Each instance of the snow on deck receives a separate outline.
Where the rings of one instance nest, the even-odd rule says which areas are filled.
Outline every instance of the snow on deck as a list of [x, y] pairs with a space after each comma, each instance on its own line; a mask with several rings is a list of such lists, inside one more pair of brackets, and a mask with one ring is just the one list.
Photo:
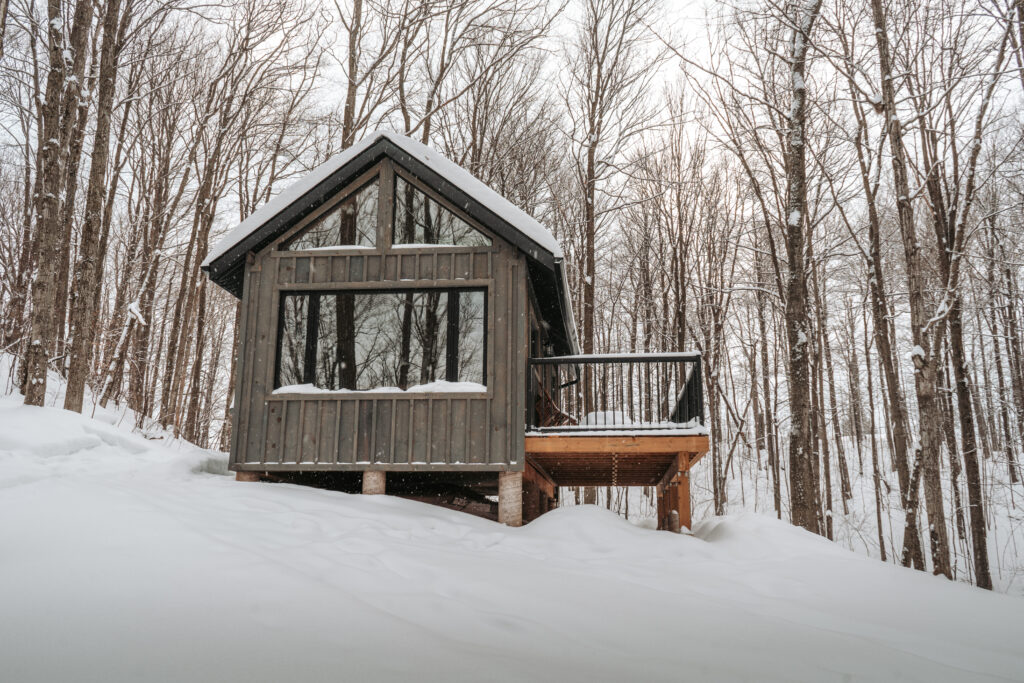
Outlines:
[[1021, 680], [1024, 675], [1024, 601], [869, 560], [767, 516], [739, 515], [697, 523], [693, 537], [643, 529], [593, 506], [558, 510], [519, 530], [451, 511], [385, 496], [364, 497], [282, 484], [236, 483], [225, 471], [225, 456], [182, 444], [147, 440], [116, 427], [56, 409], [31, 408], [0, 398], [0, 669], [3, 681], [487, 681], [872, 680], [947, 681]]

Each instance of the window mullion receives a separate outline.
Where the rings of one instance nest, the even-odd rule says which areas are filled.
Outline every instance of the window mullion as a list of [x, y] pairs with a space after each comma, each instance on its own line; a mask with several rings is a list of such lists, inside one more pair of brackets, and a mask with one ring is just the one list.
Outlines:
[[390, 249], [392, 245], [395, 202], [395, 175], [391, 161], [385, 160], [381, 165], [379, 175], [377, 230], [377, 249], [386, 250]]
[[449, 290], [447, 300], [447, 329], [446, 336], [447, 340], [446, 375], [447, 382], [458, 382], [459, 318], [459, 290]]

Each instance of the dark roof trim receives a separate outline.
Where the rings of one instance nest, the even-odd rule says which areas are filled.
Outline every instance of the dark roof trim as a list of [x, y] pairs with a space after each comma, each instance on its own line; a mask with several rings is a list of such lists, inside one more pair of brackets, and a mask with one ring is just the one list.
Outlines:
[[212, 281], [240, 298], [242, 291], [242, 274], [247, 253], [260, 251], [293, 226], [328, 200], [350, 181], [370, 168], [383, 158], [385, 137], [380, 139], [293, 202], [284, 207], [278, 214], [250, 233], [203, 269], [207, 271]]

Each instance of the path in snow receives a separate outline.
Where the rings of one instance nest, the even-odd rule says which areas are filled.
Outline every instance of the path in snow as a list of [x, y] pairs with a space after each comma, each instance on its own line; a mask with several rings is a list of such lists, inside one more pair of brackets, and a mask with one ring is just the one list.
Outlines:
[[0, 675], [3, 681], [361, 681], [894, 680], [1024, 680], [1024, 602], [869, 560], [771, 518], [745, 514], [698, 524], [694, 538], [640, 529], [598, 508], [562, 509], [518, 530], [450, 511], [390, 497], [362, 497], [289, 485], [237, 483], [225, 473], [225, 457], [181, 444], [164, 445], [62, 410], [25, 408], [10, 398], [0, 399]]

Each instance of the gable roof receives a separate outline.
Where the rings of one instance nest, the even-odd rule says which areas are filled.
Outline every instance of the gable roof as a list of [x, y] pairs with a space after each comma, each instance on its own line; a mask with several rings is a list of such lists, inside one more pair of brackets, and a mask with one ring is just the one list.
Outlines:
[[202, 267], [214, 282], [240, 299], [246, 254], [263, 249], [354, 179], [386, 156], [424, 182], [479, 223], [518, 248], [528, 257], [528, 270], [542, 317], [560, 354], [574, 353], [578, 347], [568, 294], [561, 247], [545, 227], [464, 169], [430, 148], [398, 133], [378, 130], [319, 166], [258, 209], [221, 239], [209, 253]]

